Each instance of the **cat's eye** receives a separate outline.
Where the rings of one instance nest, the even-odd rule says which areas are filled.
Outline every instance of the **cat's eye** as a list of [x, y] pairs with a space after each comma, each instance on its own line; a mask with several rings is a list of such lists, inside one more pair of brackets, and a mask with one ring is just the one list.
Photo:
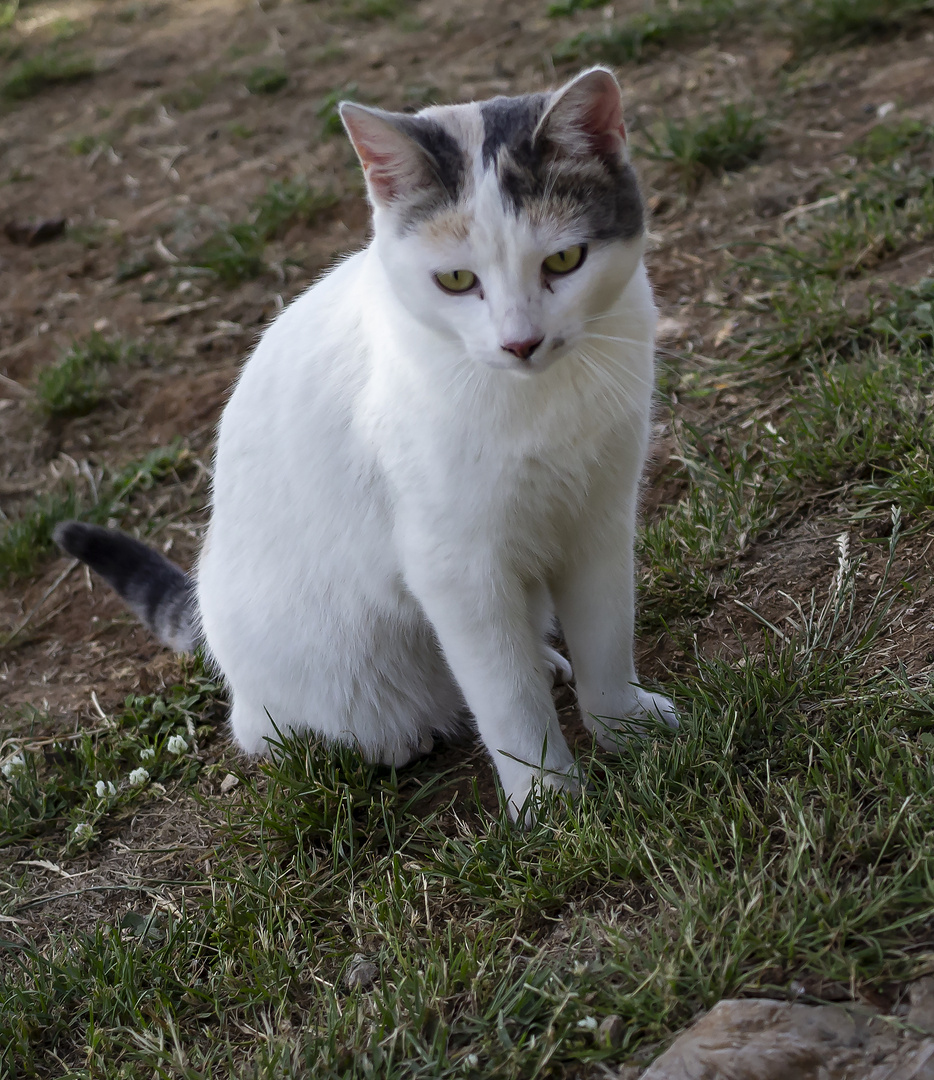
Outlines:
[[448, 272], [440, 272], [435, 274], [435, 280], [444, 290], [453, 293], [465, 293], [472, 289], [477, 282], [476, 275], [468, 270], [455, 270]]
[[567, 274], [579, 268], [583, 263], [586, 253], [586, 247], [582, 245], [575, 245], [550, 255], [544, 260], [543, 267], [546, 272], [558, 275]]

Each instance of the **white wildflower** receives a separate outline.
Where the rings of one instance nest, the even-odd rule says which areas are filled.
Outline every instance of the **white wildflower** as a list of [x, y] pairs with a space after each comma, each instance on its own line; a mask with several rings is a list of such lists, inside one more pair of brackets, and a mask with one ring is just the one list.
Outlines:
[[140, 767], [133, 770], [129, 775], [128, 781], [130, 786], [137, 787], [141, 786], [147, 783], [150, 778], [149, 772], [144, 768]]
[[188, 743], [181, 735], [172, 735], [168, 740], [167, 745], [167, 749], [169, 753], [177, 755], [185, 753], [188, 749]]
[[464, 1059], [464, 1064], [465, 1068], [474, 1069], [479, 1065], [479, 1056], [474, 1053], [469, 1053]]
[[156, 755], [154, 748], [142, 748], [139, 756], [142, 761], [154, 760]]
[[93, 836], [94, 829], [89, 823], [83, 822], [77, 824], [74, 829], [74, 839], [80, 843], [88, 842]]
[[100, 780], [96, 782], [95, 791], [98, 798], [103, 798], [109, 796], [114, 796], [116, 793], [115, 785], [110, 781], [105, 782]]
[[8, 781], [25, 770], [25, 757], [21, 754], [16, 754], [11, 758], [0, 766], [0, 771]]
[[599, 1026], [596, 1017], [588, 1016], [577, 1021], [577, 1027], [584, 1030], [595, 1031]]

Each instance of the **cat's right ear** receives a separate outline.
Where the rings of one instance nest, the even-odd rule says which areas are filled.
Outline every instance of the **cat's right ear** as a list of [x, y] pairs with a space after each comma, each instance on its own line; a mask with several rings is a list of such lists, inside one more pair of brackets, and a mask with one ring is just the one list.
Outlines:
[[416, 193], [437, 183], [437, 176], [423, 148], [413, 139], [396, 126], [393, 114], [349, 102], [342, 102], [339, 107], [341, 119], [363, 167], [365, 179], [373, 202], [387, 208], [398, 202], [410, 200]]

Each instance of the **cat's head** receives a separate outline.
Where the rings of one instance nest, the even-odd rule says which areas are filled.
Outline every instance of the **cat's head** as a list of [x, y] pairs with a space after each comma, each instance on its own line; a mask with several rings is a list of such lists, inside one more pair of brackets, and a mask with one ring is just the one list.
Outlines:
[[399, 302], [421, 321], [463, 348], [464, 354], [491, 367], [527, 372], [540, 371], [581, 345], [594, 321], [613, 307], [642, 258], [645, 219], [637, 182], [628, 160], [619, 86], [610, 71], [595, 67], [556, 91], [454, 106], [430, 107], [415, 115], [395, 114], [346, 102], [340, 107], [343, 122], [362, 162], [373, 212], [376, 249]]

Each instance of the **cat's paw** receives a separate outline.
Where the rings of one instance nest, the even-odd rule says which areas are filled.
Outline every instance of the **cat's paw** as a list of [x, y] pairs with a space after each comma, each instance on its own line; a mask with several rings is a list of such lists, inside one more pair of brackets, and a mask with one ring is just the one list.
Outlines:
[[431, 753], [434, 747], [434, 740], [430, 734], [424, 733], [419, 738], [419, 743], [415, 746], [408, 744], [401, 746], [374, 748], [363, 753], [364, 760], [369, 764], [380, 765], [400, 769]]
[[530, 772], [527, 778], [507, 792], [507, 806], [511, 819], [522, 827], [529, 828], [537, 821], [545, 791], [555, 791], [574, 801], [581, 794], [583, 787], [582, 776], [575, 766], [566, 771], [547, 771], [537, 770]]
[[545, 665], [551, 674], [553, 686], [565, 685], [571, 682], [573, 678], [573, 671], [570, 663], [560, 652], [544, 643], [542, 647]]
[[584, 721], [603, 749], [613, 752], [620, 752], [632, 738], [644, 738], [660, 725], [676, 731], [680, 727], [674, 704], [665, 696], [645, 690], [640, 687], [634, 687], [632, 700], [619, 716], [591, 715]]

